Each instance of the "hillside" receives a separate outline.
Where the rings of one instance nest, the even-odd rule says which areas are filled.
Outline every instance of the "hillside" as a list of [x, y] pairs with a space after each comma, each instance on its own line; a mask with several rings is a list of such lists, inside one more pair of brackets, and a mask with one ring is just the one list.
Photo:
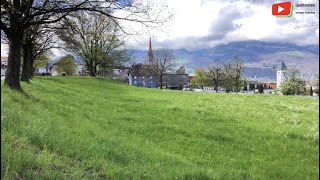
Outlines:
[[271, 95], [215, 94], [162, 90], [136, 87], [92, 77], [37, 77], [29, 84], [21, 83], [28, 96], [10, 90], [1, 84], [1, 179], [158, 179], [298, 179], [315, 179], [319, 177], [319, 100], [303, 97], [291, 97]]
[[[275, 72], [273, 67], [277, 67], [282, 60], [286, 63], [288, 68], [297, 67], [305, 74], [318, 73], [319, 71], [319, 46], [312, 45], [306, 46], [298, 46], [293, 44], [277, 42], [248, 41], [236, 42], [223, 45], [219, 45], [213, 48], [193, 50], [179, 49], [174, 50], [174, 53], [179, 63], [177, 64], [186, 66], [188, 73], [192, 73], [195, 67], [207, 67], [212, 61], [217, 60], [224, 61], [233, 57], [236, 51], [245, 61], [247, 68], [245, 72], [246, 77], [266, 77], [270, 79], [274, 79]], [[144, 62], [147, 56], [147, 51], [137, 50], [133, 50], [133, 59], [137, 62]]]

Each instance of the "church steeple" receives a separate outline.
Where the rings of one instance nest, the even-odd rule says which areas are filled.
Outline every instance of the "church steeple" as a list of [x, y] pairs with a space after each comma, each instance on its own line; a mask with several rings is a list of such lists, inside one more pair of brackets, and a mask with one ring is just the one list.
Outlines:
[[150, 66], [153, 62], [153, 55], [151, 42], [151, 38], [150, 36], [149, 43], [148, 58], [148, 63]]
[[282, 61], [280, 66], [279, 67], [277, 71], [277, 88], [280, 88], [282, 83], [287, 80], [287, 77], [286, 72], [287, 68], [284, 62]]
[[287, 68], [283, 61], [282, 62], [282, 63], [279, 69], [280, 70], [287, 70]]

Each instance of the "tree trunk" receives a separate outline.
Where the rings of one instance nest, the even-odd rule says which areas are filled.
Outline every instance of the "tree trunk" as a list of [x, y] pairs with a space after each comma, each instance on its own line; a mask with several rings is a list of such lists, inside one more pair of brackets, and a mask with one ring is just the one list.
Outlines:
[[161, 74], [160, 76], [160, 89], [162, 90], [163, 83], [163, 79]]
[[[34, 68], [33, 67], [34, 57], [32, 55], [32, 50], [30, 50], [30, 61], [29, 68], [30, 66], [28, 74], [29, 79], [32, 79], [33, 77]], [[46, 72], [47, 74], [47, 69]]]
[[31, 67], [30, 66], [31, 57], [30, 50], [28, 47], [28, 45], [24, 45], [22, 46], [23, 48], [23, 54], [24, 52], [23, 61], [23, 65], [22, 70], [21, 81], [23, 81], [29, 83], [30, 83], [29, 80], [29, 75]]
[[90, 72], [90, 76], [95, 77], [96, 75], [94, 69], [94, 67], [93, 60], [90, 60], [89, 64], [88, 69]]
[[94, 66], [94, 73], [96, 76], [97, 72], [97, 63], [95, 61]]
[[93, 69], [91, 69], [90, 72], [91, 76], [93, 77], [97, 76], [96, 75]]
[[7, 70], [4, 83], [12, 89], [22, 91], [22, 89], [20, 83], [20, 76], [21, 56], [21, 48], [22, 36], [23, 32], [21, 32], [17, 31], [17, 34], [14, 34], [12, 38], [11, 36], [9, 39], [9, 48], [8, 63]]
[[[33, 66], [34, 58], [30, 58], [30, 61], [29, 68], [30, 66], [28, 74], [28, 78], [31, 79], [34, 77], [33, 74], [34, 70], [35, 70]], [[47, 74], [47, 69], [46, 72]]]

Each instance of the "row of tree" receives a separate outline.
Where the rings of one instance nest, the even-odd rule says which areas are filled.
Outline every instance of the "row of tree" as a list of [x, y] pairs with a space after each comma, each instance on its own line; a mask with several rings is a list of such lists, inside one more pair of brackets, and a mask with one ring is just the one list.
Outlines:
[[191, 80], [191, 84], [195, 86], [198, 86], [202, 88], [205, 86], [213, 86], [216, 92], [217, 92], [219, 87], [223, 87], [227, 93], [232, 92], [230, 91], [239, 92], [243, 86], [244, 80], [242, 76], [243, 76], [244, 70], [244, 61], [240, 58], [238, 54], [236, 52], [233, 59], [224, 62], [220, 61], [214, 61], [214, 63], [210, 64], [208, 68], [209, 69], [200, 68], [196, 68], [195, 71], [195, 75]]
[[[69, 51], [76, 52], [84, 61], [92, 76], [97, 75], [97, 68], [99, 65], [102, 70], [110, 66], [110, 62], [104, 60], [123, 55], [121, 48], [116, 49], [113, 47], [120, 47], [123, 43], [118, 41], [115, 35], [119, 29], [126, 34], [131, 34], [130, 29], [120, 23], [119, 21], [135, 22], [139, 23], [144, 27], [158, 27], [170, 19], [172, 15], [168, 13], [166, 5], [158, 4], [156, 5], [152, 2], [147, 2], [140, 0], [104, 0], [100, 1], [90, 0], [79, 0], [75, 1], [63, 0], [56, 1], [38, 0], [1, 0], [1, 40], [7, 42], [9, 46], [8, 63], [5, 80], [5, 84], [11, 88], [22, 91], [20, 80], [28, 82], [32, 75], [32, 71], [36, 58], [47, 54], [49, 49], [55, 46], [57, 40], [53, 35], [57, 35], [63, 42], [67, 42], [66, 49]], [[111, 48], [104, 43], [106, 39], [113, 44]], [[85, 37], [83, 33], [88, 33], [90, 36]], [[21, 72], [21, 61], [23, 67]], [[107, 53], [107, 58], [103, 55]], [[106, 36], [100, 37], [101, 34]], [[23, 56], [23, 61], [20, 60]], [[115, 12], [122, 12], [116, 14]]]

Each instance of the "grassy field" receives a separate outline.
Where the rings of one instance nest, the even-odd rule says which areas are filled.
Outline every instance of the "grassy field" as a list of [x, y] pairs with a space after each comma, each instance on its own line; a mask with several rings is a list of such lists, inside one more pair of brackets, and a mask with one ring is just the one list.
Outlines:
[[130, 86], [97, 78], [85, 77], [37, 77], [29, 84], [21, 84], [28, 96], [12, 91], [1, 85], [1, 179], [158, 179], [300, 179], [319, 179], [319, 103], [318, 99], [272, 95], [214, 94], [153, 89]]

